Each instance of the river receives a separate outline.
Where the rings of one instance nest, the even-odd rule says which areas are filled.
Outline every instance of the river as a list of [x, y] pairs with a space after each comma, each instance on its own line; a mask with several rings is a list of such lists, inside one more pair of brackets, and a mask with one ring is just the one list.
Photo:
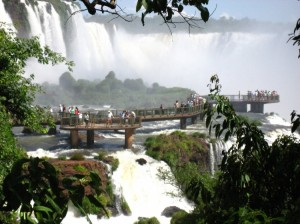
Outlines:
[[[100, 151], [106, 151], [119, 160], [120, 164], [118, 168], [112, 175], [112, 181], [115, 187], [114, 191], [116, 195], [123, 196], [126, 200], [132, 212], [131, 216], [121, 215], [107, 219], [98, 219], [93, 215], [89, 216], [93, 223], [116, 223], [133, 224], [140, 217], [157, 217], [161, 224], [169, 224], [171, 219], [160, 215], [166, 207], [172, 206], [176, 206], [187, 211], [191, 211], [194, 205], [183, 197], [173, 197], [168, 193], [178, 193], [177, 188], [159, 179], [157, 173], [160, 168], [167, 170], [170, 168], [163, 162], [157, 161], [145, 155], [144, 143], [147, 137], [162, 134], [167, 134], [179, 129], [180, 125], [179, 119], [173, 121], [167, 121], [143, 123], [142, 128], [137, 129], [134, 138], [133, 150], [127, 149], [123, 149], [124, 141], [124, 133], [109, 131], [95, 132], [96, 137], [94, 147], [88, 149], [84, 148], [72, 149], [68, 143], [69, 131], [60, 131], [55, 135], [25, 135], [21, 133], [22, 129], [21, 127], [14, 128], [14, 132], [19, 142], [27, 151], [28, 155], [32, 156], [56, 158], [62, 156], [70, 156], [75, 153], [83, 153], [87, 159], [92, 159]], [[284, 134], [290, 134], [290, 123], [275, 114], [267, 116], [262, 114], [248, 114], [251, 118], [260, 120], [262, 123], [261, 129], [265, 132], [266, 139], [271, 144], [277, 136]], [[68, 213], [62, 224], [81, 223], [88, 223], [85, 218], [77, 216], [72, 205]], [[207, 132], [204, 123], [200, 121], [193, 125], [188, 125], [186, 130], [182, 131], [189, 133], [196, 132]], [[211, 157], [213, 162], [220, 160], [220, 151], [223, 149], [214, 149], [214, 156]], [[141, 158], [145, 159], [147, 163], [141, 167], [135, 160]], [[230, 142], [218, 145], [226, 148], [230, 146]], [[57, 126], [58, 131], [60, 126]]]

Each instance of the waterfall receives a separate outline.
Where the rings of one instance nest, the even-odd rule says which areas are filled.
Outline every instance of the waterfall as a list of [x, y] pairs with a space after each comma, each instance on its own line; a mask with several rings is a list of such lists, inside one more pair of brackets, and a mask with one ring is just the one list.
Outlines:
[[66, 56], [66, 47], [64, 41], [61, 22], [60, 23], [60, 18], [58, 14], [52, 5], [48, 2], [38, 1], [36, 8], [26, 4], [25, 0], [20, 1], [25, 4], [28, 15], [28, 19], [30, 23], [31, 36], [38, 36], [42, 45], [48, 45], [53, 50]]
[[[138, 220], [139, 217], [157, 217], [161, 224], [170, 224], [170, 219], [161, 215], [162, 211], [167, 207], [171, 206], [175, 206], [189, 212], [194, 208], [185, 198], [172, 196], [171, 193], [177, 194], [178, 190], [174, 185], [169, 184], [158, 178], [159, 169], [170, 170], [166, 163], [157, 161], [145, 155], [144, 153], [136, 154], [129, 150], [125, 150], [123, 151], [119, 151], [113, 154], [112, 155], [119, 160], [119, 166], [112, 176], [112, 182], [115, 186], [116, 195], [120, 197], [123, 195], [130, 208], [132, 213], [129, 217], [122, 214], [118, 216], [107, 219], [105, 218], [98, 220], [96, 216], [92, 215], [90, 217], [93, 223], [102, 223], [113, 224], [118, 223], [127, 224], [131, 224]], [[69, 224], [76, 220], [76, 222], [87, 223], [85, 218], [81, 218], [75, 217], [73, 212], [71, 210], [63, 221], [63, 224]], [[145, 159], [147, 163], [143, 165], [139, 165], [136, 160], [141, 158]]]
[[9, 24], [12, 24], [12, 21], [9, 14], [5, 11], [4, 6], [2, 0], [0, 2], [0, 22], [5, 22]]
[[[291, 91], [287, 91], [282, 83], [286, 83], [286, 77], [282, 74], [289, 74], [290, 89], [297, 89], [298, 77], [298, 62], [295, 47], [291, 44], [287, 44], [288, 34], [292, 32], [294, 24], [258, 24], [250, 20], [248, 26], [244, 26], [238, 21], [232, 21], [236, 27], [228, 30], [222, 28], [222, 21], [214, 21], [218, 27], [213, 27], [212, 32], [201, 29], [190, 34], [187, 29], [181, 28], [176, 32], [170, 34], [167, 29], [160, 28], [148, 35], [146, 29], [150, 32], [152, 27], [160, 26], [162, 24], [146, 24], [144, 28], [140, 22], [127, 23], [120, 18], [109, 22], [106, 16], [99, 13], [94, 17], [86, 18], [84, 13], [78, 13], [69, 17], [71, 13], [79, 10], [78, 5], [68, 1], [55, 1], [60, 7], [55, 7], [46, 1], [36, 1], [34, 5], [25, 5], [30, 23], [31, 35], [38, 35], [42, 43], [59, 52], [76, 63], [72, 75], [76, 79], [84, 78], [90, 80], [103, 79], [110, 71], [114, 71], [120, 80], [142, 78], [145, 84], [150, 85], [156, 82], [163, 86], [170, 87], [177, 86], [192, 89], [201, 94], [207, 94], [207, 85], [211, 76], [217, 73], [222, 81], [222, 93], [229, 94], [245, 93], [249, 90], [264, 89], [277, 91], [280, 95], [281, 103], [265, 106], [265, 112], [277, 111], [279, 114], [284, 113], [288, 118], [291, 111], [300, 109], [289, 104], [297, 101], [297, 95]], [[26, 72], [35, 74], [35, 80], [40, 83], [44, 82], [57, 83], [61, 74], [67, 70], [65, 66], [45, 67], [34, 65], [30, 65]], [[12, 22], [4, 9], [3, 0], [0, 1], [1, 20]], [[207, 23], [205, 26], [214, 26]], [[20, 20], [15, 23], [20, 25]], [[58, 8], [63, 9], [57, 12]]]
[[209, 144], [209, 148], [210, 170], [213, 176], [216, 170], [218, 170], [218, 166], [221, 164], [222, 160], [222, 152], [228, 150], [228, 145], [231, 143], [227, 143], [225, 142], [221, 139], [219, 139], [214, 142]]
[[210, 171], [213, 176], [215, 172], [215, 159], [214, 152], [213, 147], [214, 149], [213, 143], [209, 143], [209, 161]]

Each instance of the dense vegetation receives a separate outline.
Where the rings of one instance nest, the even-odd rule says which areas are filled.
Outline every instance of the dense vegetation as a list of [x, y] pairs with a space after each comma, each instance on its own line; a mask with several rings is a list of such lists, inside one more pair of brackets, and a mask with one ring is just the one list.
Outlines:
[[152, 87], [147, 87], [144, 83], [142, 79], [126, 79], [123, 81], [117, 79], [115, 74], [112, 70], [106, 76], [104, 80], [98, 80], [91, 81], [82, 79], [76, 80], [73, 77], [68, 71], [60, 76], [58, 85], [54, 84], [44, 83], [42, 86], [45, 93], [37, 94], [35, 104], [57, 106], [60, 104], [71, 105], [111, 105], [115, 108], [119, 109], [126, 108], [128, 109], [133, 108], [159, 108], [162, 103], [166, 107], [172, 107], [176, 100], [183, 101], [185, 102], [187, 97], [192, 93], [195, 93], [192, 90], [178, 87], [168, 88], [161, 86], [157, 83], [153, 83]]
[[[48, 130], [40, 124], [45, 120], [44, 111], [38, 107], [33, 106], [35, 95], [40, 90], [40, 86], [33, 83], [33, 74], [28, 78], [24, 78], [24, 69], [29, 58], [35, 58], [42, 64], [52, 63], [54, 65], [58, 63], [65, 63], [71, 70], [72, 63], [67, 61], [64, 57], [54, 52], [47, 47], [41, 47], [38, 38], [19, 38], [4, 24], [0, 23], [0, 121], [1, 123], [0, 132], [0, 217], [1, 223], [60, 223], [67, 213], [69, 200], [85, 214], [82, 204], [85, 197], [82, 185], [74, 186], [73, 182], [82, 182], [83, 180], [93, 186], [95, 191], [100, 193], [101, 189], [99, 189], [101, 180], [97, 173], [91, 172], [88, 177], [85, 175], [78, 175], [71, 178], [63, 179], [64, 188], [68, 190], [69, 197], [65, 197], [59, 185], [57, 172], [53, 166], [44, 159], [34, 158], [27, 158], [26, 152], [18, 146], [12, 131], [12, 122], [16, 119], [31, 129], [38, 132], [45, 132]], [[92, 195], [87, 198], [90, 202], [101, 209], [102, 203]], [[31, 218], [34, 213], [36, 219]], [[16, 220], [19, 215], [19, 221]]]
[[[182, 166], [173, 164], [177, 157], [175, 152], [179, 149], [183, 151], [184, 147], [171, 144], [173, 140], [168, 143], [164, 142], [166, 136], [159, 136], [154, 143], [151, 139], [146, 141], [146, 145], [148, 149], [147, 154], [152, 155], [156, 158], [160, 158], [167, 162], [173, 169], [176, 177], [184, 176], [188, 181], [182, 189], [187, 196], [195, 202], [196, 206], [195, 210], [190, 214], [182, 212], [174, 216], [171, 223], [175, 224], [192, 223], [196, 224], [205, 223], [286, 223], [299, 223], [300, 219], [300, 194], [299, 190], [300, 184], [300, 141], [292, 135], [286, 136], [280, 136], [270, 145], [265, 141], [263, 132], [257, 127], [255, 121], [250, 123], [245, 119], [236, 114], [226, 97], [219, 95], [220, 88], [218, 76], [213, 76], [211, 79], [212, 83], [211, 88], [211, 97], [218, 102], [214, 108], [207, 107], [206, 114], [206, 124], [209, 129], [214, 132], [217, 138], [227, 139], [234, 137], [236, 141], [227, 152], [223, 151], [223, 157], [219, 172], [213, 176], [209, 176], [204, 173], [187, 170], [182, 170]], [[174, 153], [170, 156], [170, 152], [166, 152], [159, 157], [156, 156], [158, 152], [163, 153], [157, 145], [172, 145]], [[294, 115], [293, 120], [295, 127], [299, 125], [299, 115]], [[178, 136], [184, 136], [184, 134], [177, 133]], [[183, 178], [178, 178], [179, 184]], [[178, 171], [181, 175], [177, 175]]]

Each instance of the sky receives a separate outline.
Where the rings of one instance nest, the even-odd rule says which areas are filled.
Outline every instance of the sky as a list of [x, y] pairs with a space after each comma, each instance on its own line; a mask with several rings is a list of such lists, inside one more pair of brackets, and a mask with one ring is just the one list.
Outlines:
[[[255, 19], [265, 21], [270, 21], [279, 22], [277, 21], [293, 22], [297, 20], [300, 16], [300, 2], [297, 0], [209, 0], [209, 4], [207, 6], [210, 12], [212, 12], [216, 9], [212, 16], [214, 18], [218, 18], [221, 16], [226, 16], [228, 15], [234, 18], [239, 19], [246, 17], [250, 19]], [[137, 1], [133, 0], [118, 0], [118, 4], [122, 7], [126, 7], [126, 11], [135, 11], [135, 6]], [[195, 10], [193, 9], [188, 11], [194, 14]]]

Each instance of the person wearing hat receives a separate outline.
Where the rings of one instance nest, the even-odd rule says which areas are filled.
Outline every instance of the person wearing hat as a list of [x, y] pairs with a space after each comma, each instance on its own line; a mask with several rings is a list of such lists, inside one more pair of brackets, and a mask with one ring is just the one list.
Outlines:
[[110, 124], [110, 128], [112, 125], [112, 121], [113, 115], [111, 111], [108, 111], [107, 114], [107, 119], [106, 126], [107, 128]]

